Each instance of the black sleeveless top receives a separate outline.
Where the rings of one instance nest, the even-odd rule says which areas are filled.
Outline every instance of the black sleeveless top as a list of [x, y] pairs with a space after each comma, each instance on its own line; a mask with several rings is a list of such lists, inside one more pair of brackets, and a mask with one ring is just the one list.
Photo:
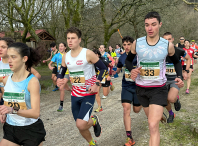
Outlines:
[[179, 43], [178, 42], [178, 47], [183, 49], [184, 48], [185, 48], [184, 44], [182, 45]]

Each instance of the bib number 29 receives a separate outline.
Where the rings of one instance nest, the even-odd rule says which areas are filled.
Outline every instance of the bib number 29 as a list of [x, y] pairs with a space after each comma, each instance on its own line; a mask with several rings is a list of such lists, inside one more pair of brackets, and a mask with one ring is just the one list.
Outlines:
[[11, 107], [16, 107], [20, 108], [20, 105], [18, 103], [14, 102], [15, 103], [9, 102], [8, 101], [8, 105]]

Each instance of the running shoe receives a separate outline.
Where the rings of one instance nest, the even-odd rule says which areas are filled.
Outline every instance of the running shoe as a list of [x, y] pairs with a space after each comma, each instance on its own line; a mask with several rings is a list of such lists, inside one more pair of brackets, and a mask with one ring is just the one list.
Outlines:
[[63, 106], [60, 105], [57, 111], [60, 112], [64, 111], [63, 110]]
[[102, 98], [102, 99], [106, 99], [108, 97], [103, 95]]
[[112, 84], [110, 87], [110, 89], [112, 92], [115, 88], [116, 87]]
[[175, 112], [174, 115], [169, 115], [169, 118], [167, 119], [167, 123], [173, 123], [173, 121], [176, 115], [175, 116]]
[[165, 113], [163, 111], [163, 113], [162, 117], [160, 121], [163, 123], [167, 123], [167, 117]]
[[178, 111], [181, 109], [181, 104], [178, 98], [177, 100], [174, 104], [175, 110]]
[[186, 89], [186, 94], [189, 94], [189, 89]]
[[59, 90], [59, 87], [55, 87], [52, 91], [56, 91]]
[[98, 107], [94, 112], [99, 112], [103, 111], [102, 107]]
[[135, 145], [135, 141], [132, 139], [134, 138], [130, 139], [129, 136], [126, 140], [127, 142], [123, 145], [126, 146], [131, 146]]
[[99, 146], [96, 144], [96, 140], [95, 143], [95, 145], [88, 145], [91, 146]]
[[98, 119], [97, 115], [93, 115], [92, 118], [94, 118], [96, 121], [95, 125], [93, 126], [95, 135], [97, 137], [99, 137], [101, 133], [101, 127], [99, 123], [99, 117]]

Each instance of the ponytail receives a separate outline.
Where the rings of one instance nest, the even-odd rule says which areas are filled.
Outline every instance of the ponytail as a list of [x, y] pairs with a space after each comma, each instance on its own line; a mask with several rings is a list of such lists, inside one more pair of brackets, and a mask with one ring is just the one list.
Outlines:
[[42, 57], [39, 53], [40, 47], [39, 47], [35, 49], [32, 48], [27, 46], [27, 45], [23, 43], [17, 42], [18, 43], [14, 43], [10, 45], [9, 45], [8, 49], [11, 48], [16, 50], [21, 56], [22, 57], [27, 56], [28, 58], [28, 59], [25, 64], [26, 66], [26, 68], [29, 72], [30, 70], [33, 65], [37, 66], [35, 65], [39, 65], [38, 64], [42, 58]]

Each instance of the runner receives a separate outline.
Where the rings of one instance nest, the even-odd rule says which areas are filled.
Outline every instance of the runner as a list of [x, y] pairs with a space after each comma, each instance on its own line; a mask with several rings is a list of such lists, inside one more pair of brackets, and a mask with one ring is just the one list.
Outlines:
[[[115, 63], [116, 58], [117, 60], [116, 54], [115, 50], [114, 52], [112, 46], [109, 46], [109, 52], [108, 52], [110, 55], [114, 60]], [[111, 77], [111, 78], [115, 78], [112, 76], [112, 72], [113, 66], [112, 64], [110, 65], [109, 74]], [[109, 58], [109, 63], [110, 63], [112, 63], [111, 58], [110, 60]]]
[[[198, 47], [195, 43], [195, 40], [192, 40], [191, 42], [191, 46], [190, 47], [194, 49], [194, 54], [197, 55], [198, 55], [197, 53], [198, 51]], [[192, 58], [194, 59], [194, 64], [198, 63], [197, 62], [197, 58], [196, 57]]]
[[[10, 69], [8, 61], [8, 57], [7, 52], [8, 46], [12, 44], [13, 43], [15, 42], [10, 38], [0, 38], [0, 96], [1, 100], [0, 105], [3, 105], [2, 92], [4, 92], [3, 78], [5, 78], [5, 76], [8, 76], [13, 73]], [[35, 75], [39, 80], [41, 77], [41, 76], [32, 66], [28, 71]]]
[[117, 58], [116, 60], [116, 64], [114, 65], [117, 65], [119, 57], [124, 53], [122, 47], [121, 49], [121, 45], [120, 44], [116, 44], [116, 49], [115, 50]]
[[184, 43], [185, 39], [182, 35], [180, 38], [180, 43], [177, 43], [175, 46], [179, 48], [185, 48], [185, 47]]
[[[101, 104], [100, 93], [100, 89], [102, 85], [103, 88], [103, 96], [106, 96], [104, 97], [108, 96], [108, 95], [110, 91], [109, 87], [110, 85], [110, 80], [108, 80], [109, 73], [107, 72], [106, 72], [105, 76], [102, 81], [99, 87], [98, 91], [96, 95], [96, 99], [98, 106], [98, 108], [93, 112], [99, 112], [103, 111], [103, 109]], [[105, 58], [101, 56], [101, 54], [99, 50], [95, 49], [93, 51], [105, 65], [107, 67], [106, 70], [108, 69], [108, 66], [109, 64], [107, 60], [105, 60]], [[100, 71], [95, 65], [96, 74], [99, 75]]]
[[[64, 43], [60, 43], [59, 46], [59, 53], [54, 55], [49, 64], [48, 65], [48, 66], [50, 70], [54, 70], [54, 68], [58, 68], [56, 69], [57, 71], [57, 75], [60, 70], [61, 65], [62, 61], [62, 56], [67, 53], [65, 52], [66, 46], [66, 44]], [[64, 78], [68, 79], [67, 80], [64, 85], [63, 88], [58, 89], [60, 90], [60, 103], [59, 107], [57, 111], [60, 112], [64, 111], [63, 110], [63, 105], [65, 93], [65, 91], [63, 90], [67, 89], [65, 90], [71, 91], [71, 90], [67, 83], [69, 79], [69, 72], [67, 71], [64, 77]], [[50, 66], [55, 62], [58, 64], [54, 67]], [[57, 81], [57, 77], [55, 75], [54, 80]]]
[[2, 94], [3, 96], [2, 91], [4, 91], [3, 86], [4, 88], [3, 81], [4, 76], [9, 75], [13, 72], [10, 71], [9, 63], [8, 65], [7, 49], [8, 45], [12, 44], [13, 43], [15, 42], [10, 38], [0, 38], [0, 70], [1, 68], [0, 75], [0, 105], [3, 105], [4, 103], [2, 96]]
[[[59, 52], [56, 47], [56, 43], [54, 42], [53, 41], [50, 45], [50, 47], [52, 51], [51, 50], [51, 55], [47, 60], [43, 60], [43, 64], [44, 63], [52, 59], [54, 55], [59, 53]], [[55, 86], [55, 88], [51, 91], [57, 91], [59, 89], [56, 84], [56, 79], [57, 71], [57, 67], [55, 64], [54, 67], [52, 71], [52, 75], [51, 80], [52, 78], [53, 83]]]
[[[166, 81], [165, 72], [166, 72], [165, 63], [166, 56], [168, 55], [174, 64], [177, 75], [177, 78], [175, 79], [176, 83], [179, 87], [183, 87], [183, 81], [181, 80], [182, 76], [181, 69], [182, 71], [181, 65], [178, 59], [175, 54], [174, 45], [170, 43], [166, 40], [160, 37], [159, 36], [159, 30], [162, 24], [160, 16], [157, 12], [149, 12], [145, 17], [145, 28], [147, 36], [138, 39], [134, 42], [128, 55], [126, 61], [126, 66], [129, 71], [131, 71], [131, 78], [135, 81], [137, 86], [136, 89], [137, 96], [140, 103], [143, 107], [146, 115], [147, 115], [148, 119], [150, 133], [150, 137], [149, 146], [159, 146], [160, 144], [159, 122], [162, 118], [164, 106], [167, 106], [167, 102], [168, 92], [166, 85], [165, 86]], [[132, 62], [136, 55], [137, 53], [137, 68], [132, 67]]]
[[45, 136], [46, 134], [43, 123], [39, 117], [40, 115], [40, 85], [38, 79], [34, 75], [27, 71], [27, 69], [31, 68], [34, 63], [37, 64], [40, 59], [40, 55], [34, 49], [30, 48], [25, 44], [21, 43], [14, 43], [9, 45], [8, 52], [8, 60], [11, 71], [13, 71], [13, 75], [7, 76], [3, 79], [4, 86], [5, 84], [3, 97], [4, 99], [4, 105], [0, 105], [0, 119], [1, 123], [4, 123], [3, 129], [4, 135], [0, 145], [5, 146], [15, 146], [22, 145], [27, 146], [25, 145], [32, 146], [42, 146], [43, 141], [45, 141]]
[[[167, 104], [166, 108], [169, 113], [169, 118], [167, 119], [167, 123], [173, 123], [173, 121], [176, 115], [175, 114], [172, 110], [171, 105], [170, 103], [174, 103], [175, 110], [178, 111], [180, 110], [181, 106], [181, 104], [179, 100], [179, 96], [178, 94], [180, 89], [175, 83], [176, 73], [174, 67], [174, 65], [168, 56], [166, 59], [166, 76], [167, 80], [166, 84], [169, 91], [168, 94], [168, 106]], [[191, 60], [190, 56], [182, 49], [180, 48], [174, 47], [175, 49], [175, 53], [180, 61], [181, 57], [179, 56], [183, 56], [187, 61], [187, 70], [185, 70], [184, 75], [183, 73], [185, 80], [188, 72], [189, 74], [189, 69]], [[170, 32], [166, 32], [165, 34], [164, 32], [163, 38], [169, 41], [169, 43], [173, 43], [174, 39], [171, 33]]]
[[[112, 69], [115, 64], [113, 57], [112, 57], [106, 52], [105, 51], [105, 46], [104, 45], [100, 45], [100, 46], [99, 50], [103, 58], [104, 56], [105, 60], [105, 61], [109, 63], [108, 67], [110, 68], [109, 71], [109, 75], [108, 74], [107, 80], [110, 81], [110, 86], [108, 86], [111, 90], [112, 91], [113, 91], [115, 87], [114, 86], [111, 81], [111, 76], [109, 76], [110, 75], [112, 74], [111, 70], [111, 67]], [[104, 95], [103, 95], [102, 99], [106, 99], [108, 97]], [[108, 61], [111, 60], [111, 62]], [[107, 87], [106, 85], [105, 87]]]
[[[101, 82], [106, 72], [106, 67], [102, 61], [90, 50], [80, 47], [81, 37], [81, 32], [78, 28], [72, 27], [66, 31], [67, 37], [67, 44], [71, 50], [67, 54], [63, 56], [61, 69], [58, 75], [57, 85], [60, 87], [65, 83], [64, 75], [68, 67], [70, 76], [70, 80], [72, 84], [71, 100], [72, 110], [73, 116], [76, 122], [76, 125], [79, 130], [81, 134], [87, 141], [91, 145], [97, 145], [95, 141], [92, 138], [89, 128], [93, 125], [95, 136], [100, 137], [101, 129], [98, 118], [95, 114], [90, 118], [93, 108], [95, 100], [95, 95], [97, 92]], [[100, 72], [97, 79], [95, 72], [94, 65], [99, 68]]]
[[[187, 81], [187, 85], [186, 94], [189, 94], [189, 90], [191, 82], [191, 75], [193, 70], [193, 66], [194, 62], [193, 61], [193, 57], [198, 58], [198, 56], [194, 54], [194, 49], [190, 47], [190, 41], [189, 40], [185, 40], [184, 45], [185, 43], [185, 48], [183, 48], [189, 55], [191, 59], [191, 64], [190, 65], [188, 77]], [[186, 60], [184, 59], [182, 59], [183, 71], [184, 73], [186, 69]]]
[[[141, 109], [142, 108], [137, 98], [136, 91], [136, 87], [135, 83], [130, 77], [130, 73], [126, 68], [125, 70], [125, 74], [123, 74], [122, 85], [121, 102], [122, 102], [123, 110], [123, 116], [124, 124], [126, 132], [127, 137], [127, 141], [124, 146], [131, 146], [135, 144], [135, 142], [132, 137], [131, 124], [131, 119], [130, 115], [131, 111], [131, 105], [133, 102], [133, 111], [136, 113], [138, 113]], [[127, 37], [123, 37], [122, 41], [125, 52], [125, 53], [120, 56], [119, 59], [117, 66], [117, 71], [113, 71], [113, 74], [118, 73], [121, 71], [122, 67], [125, 67], [125, 61], [128, 54], [133, 43], [134, 39], [129, 36], [125, 36]], [[137, 57], [135, 57], [135, 58], [133, 61], [133, 66], [135, 66], [136, 68], [137, 62]]]

